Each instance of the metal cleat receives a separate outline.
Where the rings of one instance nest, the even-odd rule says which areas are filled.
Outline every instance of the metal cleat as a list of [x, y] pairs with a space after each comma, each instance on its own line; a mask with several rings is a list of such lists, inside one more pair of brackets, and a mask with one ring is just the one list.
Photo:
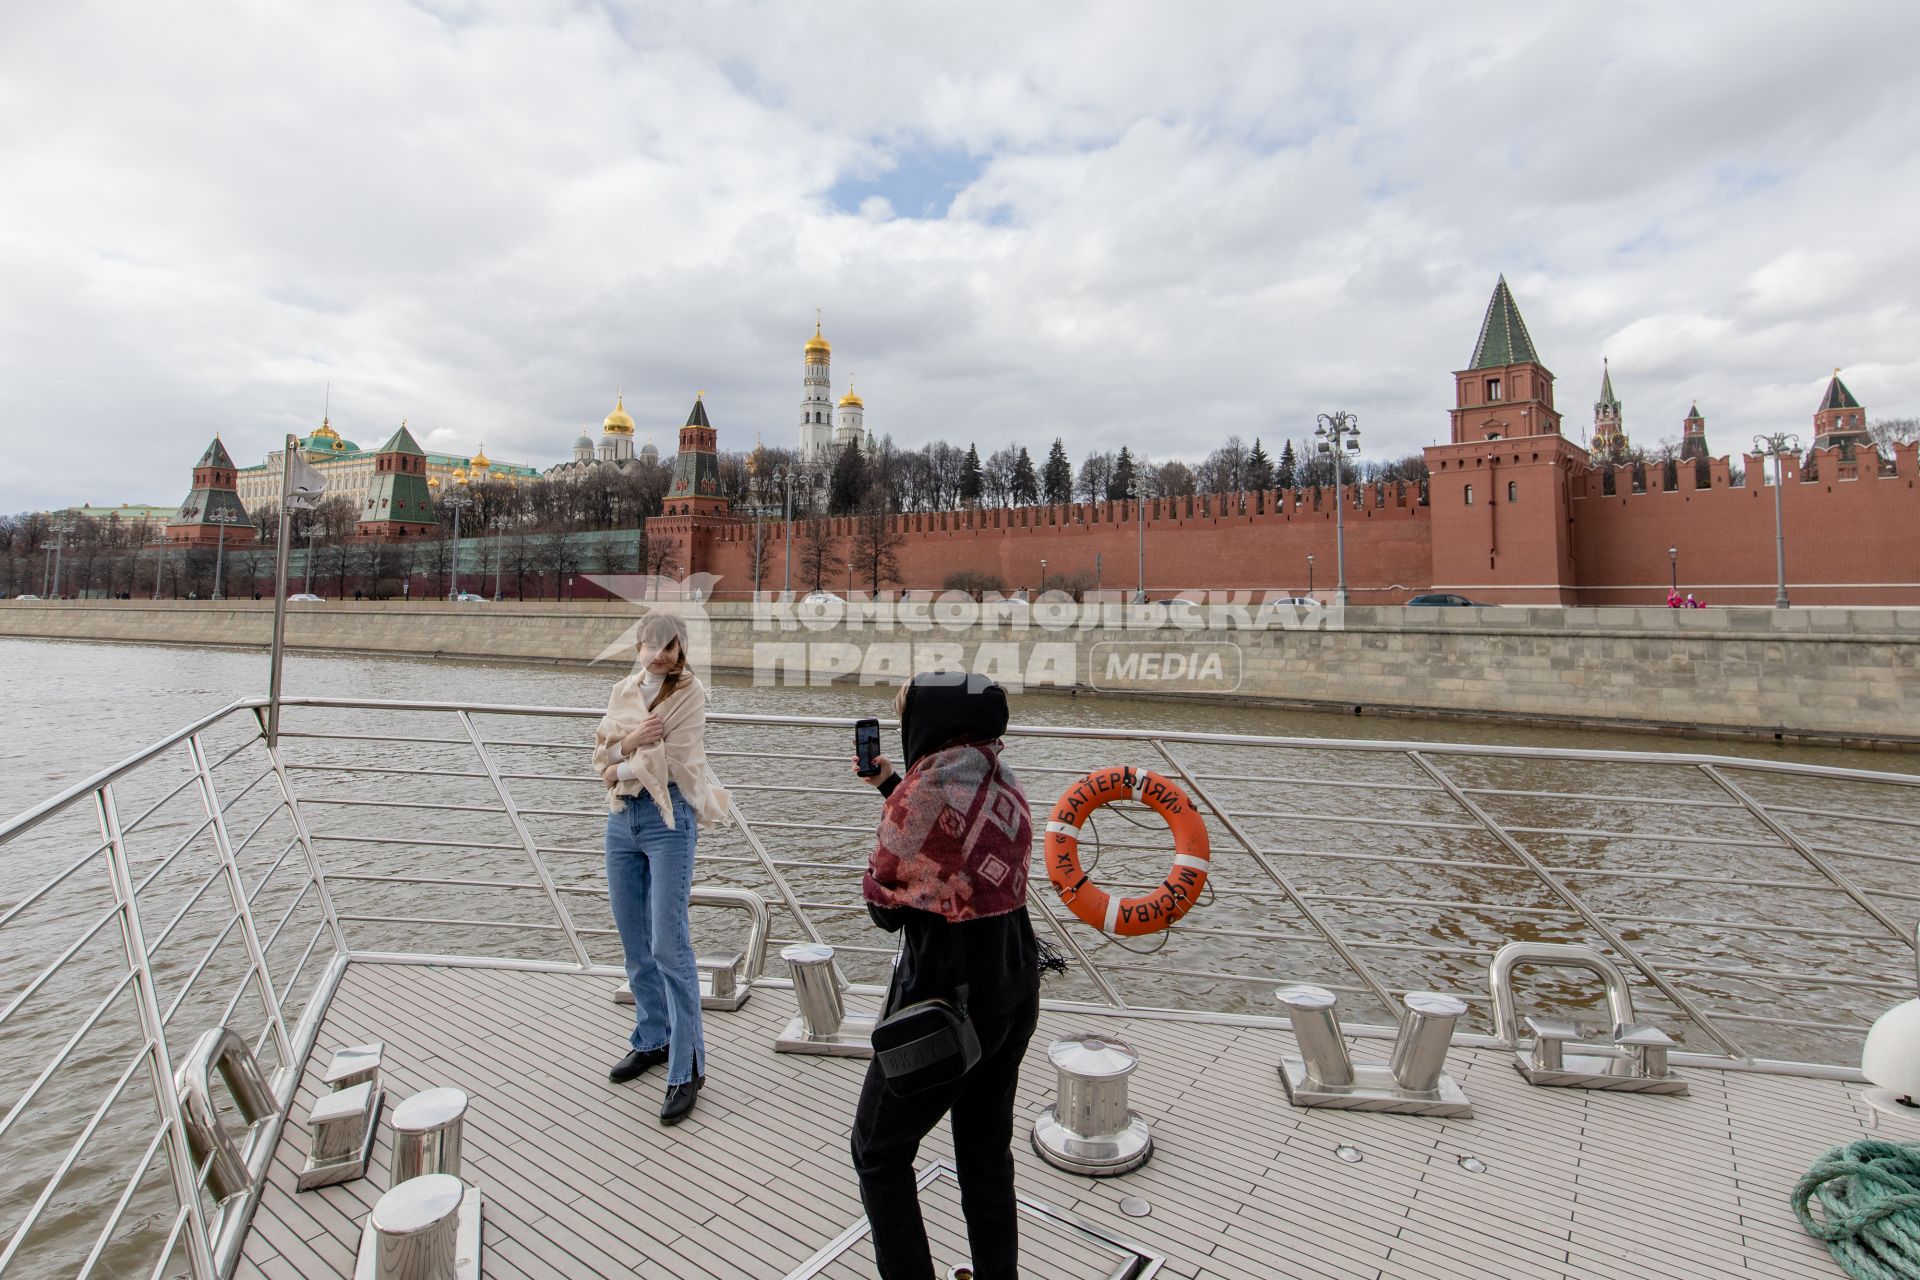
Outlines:
[[305, 1164], [297, 1175], [297, 1190], [304, 1191], [349, 1181], [365, 1176], [376, 1137], [380, 1112], [386, 1096], [373, 1079], [363, 1079], [357, 1084], [320, 1095], [308, 1112], [309, 1150]]
[[344, 1047], [336, 1050], [321, 1078], [321, 1082], [330, 1090], [346, 1089], [364, 1082], [374, 1082], [376, 1089], [384, 1051], [382, 1041], [363, 1045]]
[[[1668, 1056], [1675, 1043], [1664, 1030], [1635, 1021], [1632, 994], [1624, 973], [1605, 955], [1590, 947], [1574, 944], [1508, 943], [1497, 951], [1488, 971], [1496, 1037], [1516, 1051], [1514, 1065], [1531, 1085], [1681, 1095], [1689, 1093], [1687, 1082], [1670, 1070]], [[1513, 970], [1522, 963], [1588, 970], [1602, 979], [1613, 1024], [1610, 1046], [1573, 1046], [1579, 1035], [1577, 1025], [1567, 1018], [1526, 1016], [1524, 1024], [1534, 1037], [1530, 1048], [1521, 1052], [1514, 1008]]]
[[451, 1174], [427, 1174], [398, 1183], [380, 1197], [367, 1218], [357, 1256], [353, 1280], [480, 1280], [482, 1193]]
[[785, 947], [781, 953], [791, 972], [799, 1011], [776, 1040], [775, 1051], [868, 1058], [872, 1057], [871, 1032], [875, 1018], [846, 1015], [840, 994], [839, 979], [833, 963], [834, 949], [826, 944], [798, 944]]
[[1303, 1058], [1282, 1057], [1279, 1071], [1291, 1105], [1299, 1107], [1345, 1109], [1442, 1117], [1471, 1117], [1471, 1103], [1457, 1083], [1443, 1071], [1454, 1024], [1466, 1010], [1465, 1002], [1444, 993], [1412, 992], [1402, 997], [1407, 1010], [1388, 1065], [1352, 1063], [1334, 1009], [1338, 999], [1332, 991], [1310, 985], [1282, 988], [1276, 995], [1288, 1011]]
[[[747, 975], [747, 952], [697, 955], [696, 964], [701, 990], [701, 1006], [702, 1010], [733, 1012], [743, 1007], [751, 994], [750, 979]], [[631, 1007], [635, 1002], [630, 987], [622, 986], [613, 993], [613, 1002]]]

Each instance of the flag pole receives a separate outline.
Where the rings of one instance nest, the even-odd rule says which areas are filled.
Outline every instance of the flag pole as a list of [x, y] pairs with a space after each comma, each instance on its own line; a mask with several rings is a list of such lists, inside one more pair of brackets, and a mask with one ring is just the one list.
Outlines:
[[291, 485], [293, 451], [298, 445], [297, 437], [287, 436], [283, 440], [283, 466], [279, 496], [278, 531], [270, 669], [270, 688], [266, 731], [268, 749], [277, 748], [278, 742], [290, 537]]

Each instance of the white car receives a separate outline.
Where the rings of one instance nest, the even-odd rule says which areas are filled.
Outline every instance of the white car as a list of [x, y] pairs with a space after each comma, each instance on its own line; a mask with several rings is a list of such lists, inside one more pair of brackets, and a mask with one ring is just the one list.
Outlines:
[[39, 601], [43, 598], [37, 594], [27, 593], [13, 597], [19, 601]]
[[468, 592], [460, 592], [450, 597], [453, 601], [472, 603], [484, 603], [489, 602], [488, 597], [479, 594]]
[[800, 603], [812, 605], [835, 603], [845, 603], [839, 595], [826, 591], [821, 590], [809, 592]]
[[291, 594], [287, 598], [289, 602], [323, 602], [325, 598], [319, 595], [308, 592]]

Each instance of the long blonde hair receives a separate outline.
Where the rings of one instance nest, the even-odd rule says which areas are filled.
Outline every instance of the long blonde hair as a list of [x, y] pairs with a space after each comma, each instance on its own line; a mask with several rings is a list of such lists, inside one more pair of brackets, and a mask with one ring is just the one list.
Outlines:
[[638, 643], [641, 650], [657, 653], [671, 643], [676, 647], [675, 665], [665, 674], [660, 691], [649, 705], [649, 710], [667, 700], [680, 684], [692, 677], [688, 664], [688, 631], [684, 620], [676, 614], [656, 611], [646, 615], [641, 624], [638, 635]]

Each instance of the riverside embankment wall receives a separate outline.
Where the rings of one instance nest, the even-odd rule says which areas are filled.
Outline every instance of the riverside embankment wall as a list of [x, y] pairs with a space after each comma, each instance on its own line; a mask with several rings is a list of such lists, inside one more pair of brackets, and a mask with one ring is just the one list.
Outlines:
[[[711, 666], [722, 671], [755, 671], [782, 681], [881, 680], [931, 659], [1107, 690], [1397, 713], [1528, 719], [1693, 732], [1801, 736], [1853, 742], [1920, 745], [1920, 609], [1419, 608], [1353, 606], [1335, 629], [1250, 628], [1257, 611], [1201, 608], [1148, 617], [1160, 625], [1130, 627], [1113, 611], [1085, 629], [1060, 630], [1003, 620], [956, 630], [930, 620], [923, 604], [911, 624], [819, 618], [787, 627], [757, 619], [747, 605], [709, 603]], [[616, 602], [486, 604], [331, 602], [289, 606], [288, 641], [299, 649], [587, 663], [620, 643], [638, 610]], [[0, 636], [261, 647], [270, 640], [271, 608], [267, 602], [0, 602]], [[1221, 680], [1203, 680], [1136, 665], [1129, 669], [1114, 657], [1156, 653], [1224, 657]]]

